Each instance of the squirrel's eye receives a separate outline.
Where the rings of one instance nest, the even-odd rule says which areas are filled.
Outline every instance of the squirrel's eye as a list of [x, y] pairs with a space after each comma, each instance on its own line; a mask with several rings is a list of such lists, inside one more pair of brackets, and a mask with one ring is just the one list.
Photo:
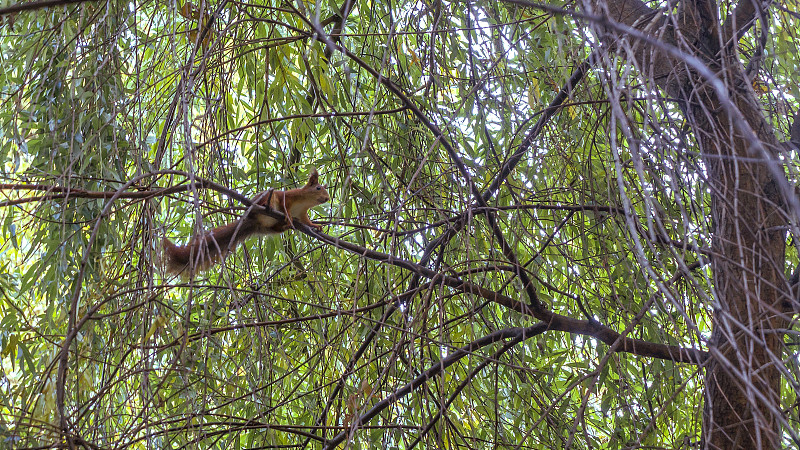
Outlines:
[[316, 188], [317, 190], [321, 190], [321, 186], [317, 186]]

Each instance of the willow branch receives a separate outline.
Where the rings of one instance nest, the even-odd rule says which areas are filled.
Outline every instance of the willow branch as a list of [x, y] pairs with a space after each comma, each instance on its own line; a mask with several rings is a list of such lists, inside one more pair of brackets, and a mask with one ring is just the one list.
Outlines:
[[324, 449], [332, 449], [349, 437], [359, 426], [367, 422], [376, 416], [382, 411], [409, 394], [429, 380], [441, 374], [446, 369], [454, 364], [464, 357], [473, 353], [477, 350], [505, 339], [513, 338], [520, 341], [536, 336], [547, 330], [546, 324], [539, 323], [530, 327], [524, 328], [512, 328], [497, 331], [472, 342], [460, 348], [434, 364], [414, 379], [379, 402], [354, 421], [350, 429], [341, 432], [325, 444]]
[[29, 11], [53, 7], [66, 6], [72, 4], [98, 1], [96, 0], [42, 0], [44, 1], [32, 2], [27, 2], [17, 3], [7, 7], [0, 8], [0, 16], [16, 13], [24, 11]]
[[654, 343], [625, 336], [594, 320], [581, 320], [554, 313], [544, 308], [534, 308], [523, 302], [462, 279], [437, 272], [429, 268], [395, 256], [375, 251], [311, 229], [303, 224], [296, 223], [296, 228], [303, 233], [341, 249], [358, 255], [362, 257], [405, 269], [424, 278], [431, 279], [436, 278], [438, 282], [460, 292], [477, 296], [523, 314], [543, 321], [547, 326], [547, 330], [561, 331], [594, 337], [608, 345], [618, 345], [615, 351], [685, 363], [702, 364], [708, 356], [707, 352], [697, 349]]

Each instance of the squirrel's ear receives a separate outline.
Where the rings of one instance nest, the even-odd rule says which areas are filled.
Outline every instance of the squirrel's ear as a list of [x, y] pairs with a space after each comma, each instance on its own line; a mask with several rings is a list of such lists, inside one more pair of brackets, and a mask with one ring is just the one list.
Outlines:
[[311, 174], [308, 181], [307, 185], [309, 186], [313, 186], [319, 184], [319, 177], [318, 173], [316, 169], [314, 169]]

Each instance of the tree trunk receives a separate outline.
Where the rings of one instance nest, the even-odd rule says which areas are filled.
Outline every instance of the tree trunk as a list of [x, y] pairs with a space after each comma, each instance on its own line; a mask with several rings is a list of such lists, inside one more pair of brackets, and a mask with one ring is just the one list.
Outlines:
[[[721, 114], [712, 120], [705, 119], [690, 119], [700, 143], [709, 174], [709, 182], [712, 192], [712, 218], [714, 226], [712, 267], [715, 299], [712, 337], [709, 346], [711, 357], [706, 369], [706, 383], [703, 434], [706, 448], [780, 448], [779, 421], [780, 415], [780, 375], [779, 371], [782, 339], [777, 331], [786, 326], [787, 321], [781, 313], [782, 291], [786, 285], [783, 269], [785, 261], [785, 236], [786, 224], [780, 206], [783, 201], [766, 164], [746, 161], [758, 156], [747, 150], [751, 146], [740, 136], [726, 133], [731, 129], [728, 116]], [[746, 95], [732, 91], [734, 100], [753, 128], [757, 130], [760, 111], [753, 109]], [[703, 106], [709, 111], [719, 111], [718, 103], [711, 99]], [[759, 136], [762, 142], [769, 142], [768, 136]], [[727, 72], [732, 77], [742, 73]]]
[[[705, 79], [689, 68], [686, 64], [647, 42], [627, 39], [635, 47], [636, 63], [643, 74], [678, 101], [698, 142], [707, 172], [698, 174], [707, 178], [711, 190], [713, 227], [712, 256], [714, 312], [712, 337], [709, 343], [710, 359], [706, 369], [705, 399], [702, 437], [704, 449], [780, 448], [780, 374], [782, 338], [778, 330], [787, 326], [788, 320], [781, 307], [789, 302], [787, 281], [784, 275], [787, 220], [783, 208], [782, 171], [771, 170], [764, 153], [755, 150], [742, 123], [735, 120], [725, 102]], [[675, 19], [659, 15], [638, 0], [626, 0], [592, 5], [594, 14], [607, 15], [614, 21], [634, 27], [701, 60], [725, 85], [729, 98], [765, 149], [776, 151], [778, 142], [760, 107], [749, 80], [733, 49], [719, 44], [731, 40], [723, 34], [736, 35], [721, 25], [715, 4], [699, 0], [684, 2]], [[612, 44], [624, 31], [613, 25], [604, 29], [606, 42]]]

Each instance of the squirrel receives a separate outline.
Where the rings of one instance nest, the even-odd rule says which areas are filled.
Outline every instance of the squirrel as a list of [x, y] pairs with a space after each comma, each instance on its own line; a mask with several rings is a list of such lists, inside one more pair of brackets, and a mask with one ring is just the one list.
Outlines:
[[178, 246], [165, 237], [163, 240], [164, 256], [168, 273], [179, 274], [189, 271], [197, 272], [206, 270], [227, 256], [241, 242], [250, 236], [278, 234], [286, 230], [295, 228], [293, 220], [298, 220], [302, 223], [318, 230], [322, 228], [321, 224], [313, 223], [308, 216], [308, 209], [329, 201], [330, 197], [325, 187], [319, 183], [319, 175], [315, 169], [311, 174], [305, 186], [284, 191], [280, 190], [267, 190], [253, 197], [253, 204], [267, 207], [272, 210], [285, 214], [285, 219], [278, 219], [261, 212], [248, 212], [236, 221], [217, 227], [201, 236], [194, 236], [186, 245]]

